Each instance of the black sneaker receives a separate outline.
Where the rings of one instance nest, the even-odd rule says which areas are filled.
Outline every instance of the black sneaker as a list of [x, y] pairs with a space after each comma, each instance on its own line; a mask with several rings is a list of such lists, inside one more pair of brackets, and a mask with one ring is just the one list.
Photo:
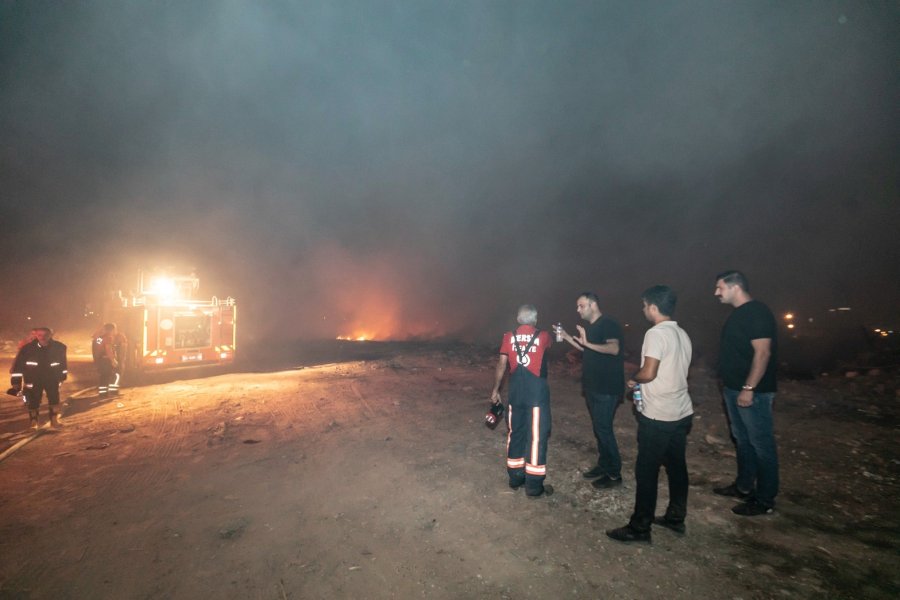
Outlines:
[[622, 542], [642, 542], [651, 543], [651, 536], [650, 531], [641, 532], [634, 529], [629, 525], [628, 525], [615, 529], [607, 530], [606, 535], [612, 539]]
[[549, 496], [553, 495], [554, 491], [555, 491], [552, 485], [546, 484], [540, 492], [536, 494], [531, 494], [526, 491], [526, 495], [531, 499], [535, 499], [544, 496]]
[[607, 489], [617, 487], [622, 485], [622, 481], [621, 477], [617, 478], [612, 478], [607, 475], [605, 475], [599, 479], [595, 480], [590, 484], [597, 489]]
[[713, 493], [717, 495], [729, 497], [733, 497], [741, 499], [745, 499], [750, 497], [750, 492], [743, 492], [737, 487], [735, 483], [733, 483], [727, 486], [713, 488]]
[[582, 476], [586, 479], [594, 479], [600, 477], [604, 475], [604, 469], [598, 465], [582, 473]]
[[774, 513], [774, 507], [764, 505], [755, 500], [751, 500], [744, 503], [738, 504], [732, 508], [732, 512], [737, 515], [744, 516], [752, 516], [769, 515]]
[[679, 534], [684, 534], [686, 530], [686, 527], [683, 521], [671, 521], [667, 519], [663, 516], [658, 516], [654, 518], [653, 523], [671, 530]]

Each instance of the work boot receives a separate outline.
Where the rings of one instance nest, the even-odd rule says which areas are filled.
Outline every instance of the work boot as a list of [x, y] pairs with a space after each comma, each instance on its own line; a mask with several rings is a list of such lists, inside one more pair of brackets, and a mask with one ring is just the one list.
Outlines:
[[59, 428], [63, 426], [62, 425], [59, 420], [59, 415], [51, 408], [49, 412], [51, 426], [55, 428]]

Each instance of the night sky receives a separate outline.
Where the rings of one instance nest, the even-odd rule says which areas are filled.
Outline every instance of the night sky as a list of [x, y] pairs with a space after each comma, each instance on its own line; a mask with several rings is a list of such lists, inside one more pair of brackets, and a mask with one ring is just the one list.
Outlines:
[[544, 326], [559, 319], [572, 328], [578, 292], [596, 290], [606, 313], [642, 328], [639, 294], [652, 284], [670, 284], [680, 294], [679, 317], [690, 333], [717, 329], [729, 312], [712, 295], [716, 273], [733, 267], [747, 272], [754, 294], [776, 310], [818, 317], [845, 305], [861, 324], [895, 326], [900, 290], [900, 130], [900, 5], [896, 2], [640, 2], [421, 1], [395, 2], [84, 1], [0, 0], [0, 276], [0, 330], [24, 330], [25, 316], [54, 325], [68, 323], [104, 289], [154, 266], [197, 271], [203, 294], [238, 298], [243, 337], [331, 337], [363, 331], [380, 338], [436, 337], [495, 340], [512, 321], [518, 303], [536, 303]]

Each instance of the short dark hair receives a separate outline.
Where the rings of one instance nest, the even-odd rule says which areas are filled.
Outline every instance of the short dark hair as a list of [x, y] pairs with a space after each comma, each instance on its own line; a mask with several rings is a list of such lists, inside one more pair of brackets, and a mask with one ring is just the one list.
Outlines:
[[31, 330], [32, 332], [43, 331], [52, 336], [54, 331], [50, 328], [45, 326], [40, 326], [38, 327], [33, 327]]
[[661, 314], [668, 317], [673, 316], [677, 301], [677, 295], [670, 287], [662, 285], [656, 285], [645, 290], [640, 298], [649, 305], [655, 305]]
[[717, 275], [715, 281], [717, 282], [721, 280], [728, 285], [737, 285], [742, 288], [745, 293], [750, 291], [749, 283], [746, 277], [742, 272], [735, 270], [729, 270]]
[[599, 298], [595, 293], [588, 291], [579, 294], [578, 298], [586, 298], [590, 302], [595, 302], [599, 307]]

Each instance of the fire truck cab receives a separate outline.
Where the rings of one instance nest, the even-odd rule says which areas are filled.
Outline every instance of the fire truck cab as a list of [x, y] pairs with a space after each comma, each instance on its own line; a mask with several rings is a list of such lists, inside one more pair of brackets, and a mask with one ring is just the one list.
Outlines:
[[128, 345], [123, 357], [126, 377], [144, 372], [196, 365], [226, 365], [234, 362], [236, 341], [236, 301], [231, 297], [200, 300], [194, 298], [199, 288], [199, 280], [195, 275], [174, 277], [166, 275], [145, 276], [141, 273], [138, 292], [125, 295], [118, 291], [114, 307], [109, 313], [110, 320], [116, 323], [119, 331], [126, 336]]

